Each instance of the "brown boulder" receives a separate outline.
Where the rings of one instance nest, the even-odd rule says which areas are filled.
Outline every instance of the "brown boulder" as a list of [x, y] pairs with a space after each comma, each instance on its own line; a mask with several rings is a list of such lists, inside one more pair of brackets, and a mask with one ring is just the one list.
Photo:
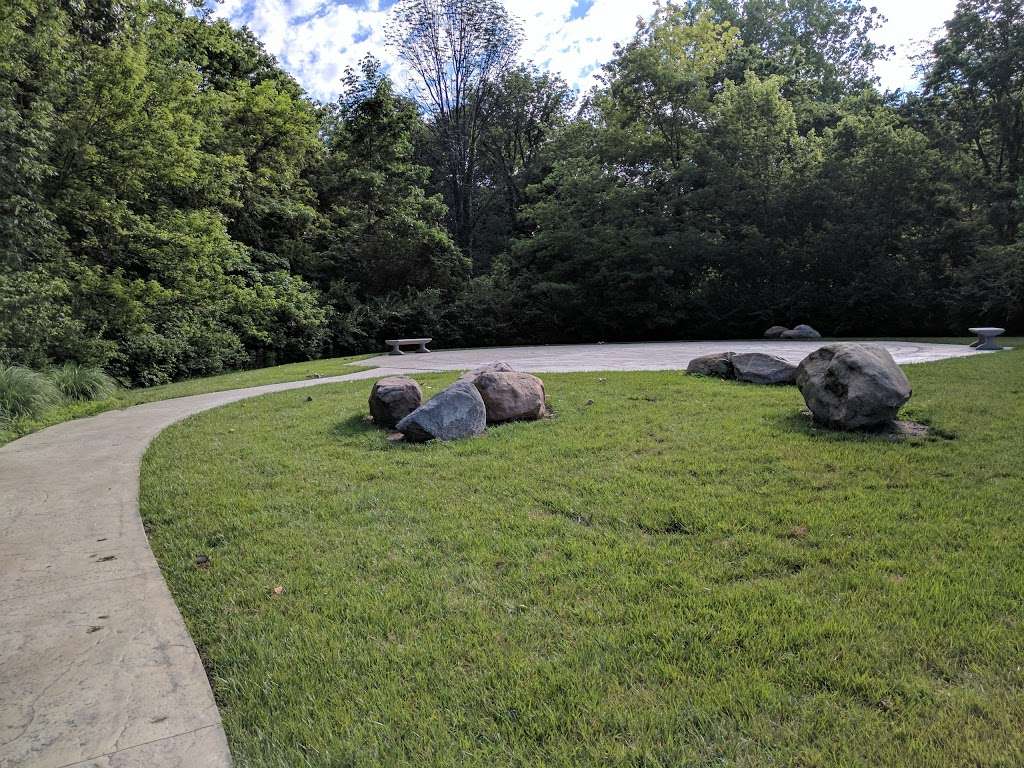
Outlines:
[[394, 428], [400, 420], [421, 406], [422, 394], [419, 384], [411, 378], [404, 376], [394, 376], [378, 380], [373, 386], [369, 399], [369, 409], [374, 422], [380, 426], [387, 428]]
[[488, 423], [498, 423], [516, 420], [534, 420], [542, 418], [546, 413], [544, 384], [540, 379], [530, 374], [511, 371], [497, 371], [493, 370], [480, 373], [472, 380], [484, 401]]
[[488, 363], [466, 372], [459, 377], [461, 380], [473, 382], [480, 376], [485, 373], [494, 372], [515, 372], [514, 368], [506, 362], [500, 361]]

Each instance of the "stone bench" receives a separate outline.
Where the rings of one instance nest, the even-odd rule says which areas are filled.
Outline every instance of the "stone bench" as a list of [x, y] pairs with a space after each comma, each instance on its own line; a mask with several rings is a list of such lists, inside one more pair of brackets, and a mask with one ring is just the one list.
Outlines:
[[987, 327], [968, 328], [968, 331], [978, 336], [977, 340], [969, 346], [979, 350], [999, 350], [1003, 348], [995, 341], [995, 338], [1005, 333], [1005, 328]]
[[414, 344], [419, 345], [415, 352], [420, 353], [429, 353], [430, 351], [426, 346], [433, 338], [406, 338], [404, 339], [395, 339], [385, 340], [385, 343], [391, 347], [389, 355], [404, 355], [400, 348], [403, 345], [407, 346]]

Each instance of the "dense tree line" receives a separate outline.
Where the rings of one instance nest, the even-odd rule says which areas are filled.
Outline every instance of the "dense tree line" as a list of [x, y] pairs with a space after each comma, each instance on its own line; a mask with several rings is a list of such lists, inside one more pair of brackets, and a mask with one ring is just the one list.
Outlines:
[[316, 104], [251, 35], [178, 0], [8, 0], [0, 17], [0, 359], [37, 367], [68, 360], [104, 366], [122, 381], [145, 384], [221, 370], [374, 348], [388, 335], [433, 335], [441, 345], [752, 336], [770, 324], [807, 322], [832, 335], [945, 334], [979, 321], [1024, 328], [1024, 4], [1019, 0], [962, 0], [922, 64], [923, 88], [912, 94], [879, 92], [872, 66], [888, 54], [870, 39], [881, 18], [856, 0], [688, 0], [663, 4], [605, 64], [599, 85], [578, 97], [559, 76], [518, 62], [519, 27], [498, 0], [399, 0], [388, 35], [414, 80], [396, 85], [375, 59], [347, 73], [337, 102]]

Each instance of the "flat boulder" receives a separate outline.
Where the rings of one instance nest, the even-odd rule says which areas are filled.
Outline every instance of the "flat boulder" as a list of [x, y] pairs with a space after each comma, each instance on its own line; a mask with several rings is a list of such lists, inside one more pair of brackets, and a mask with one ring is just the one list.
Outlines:
[[777, 339], [783, 337], [781, 336], [789, 330], [786, 327], [775, 325], [767, 329], [763, 334], [764, 338], [773, 339]]
[[774, 385], [781, 385], [794, 384], [796, 377], [797, 366], [782, 358], [764, 353], [735, 353], [731, 360], [735, 373], [736, 380], [755, 384]]
[[727, 379], [734, 378], [734, 369], [732, 361], [734, 356], [733, 352], [722, 352], [702, 356], [692, 359], [687, 366], [687, 373], [693, 375], [709, 376]]
[[482, 434], [486, 427], [486, 409], [482, 398], [476, 387], [468, 381], [459, 380], [438, 394], [398, 422], [396, 429], [404, 434], [407, 440], [413, 442], [422, 442], [434, 439], [445, 441], [467, 438]]
[[836, 429], [848, 430], [878, 428], [889, 424], [894, 421], [899, 410], [911, 397], [912, 389], [904, 373], [884, 347], [852, 343], [837, 343], [823, 346], [806, 357], [798, 366], [796, 382], [815, 421]]
[[479, 392], [485, 405], [487, 422], [491, 424], [517, 420], [534, 420], [542, 418], [546, 412], [544, 383], [538, 378], [526, 372], [496, 371], [483, 371], [473, 379], [473, 384]]
[[381, 379], [374, 384], [369, 397], [369, 410], [374, 423], [385, 428], [394, 428], [399, 421], [419, 407], [422, 402], [422, 394], [419, 384], [414, 380], [405, 376], [394, 376]]
[[514, 368], [506, 362], [499, 361], [482, 365], [461, 375], [460, 380], [473, 382], [481, 375], [485, 373], [500, 372], [515, 372]]
[[788, 339], [816, 339], [821, 338], [821, 334], [809, 325], [802, 324], [796, 326], [791, 330], [784, 331], [779, 338]]

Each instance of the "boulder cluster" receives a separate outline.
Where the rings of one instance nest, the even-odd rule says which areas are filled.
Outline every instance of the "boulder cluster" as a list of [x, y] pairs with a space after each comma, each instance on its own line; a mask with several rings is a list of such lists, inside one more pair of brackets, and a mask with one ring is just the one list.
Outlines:
[[892, 424], [899, 410], [911, 397], [912, 389], [905, 375], [883, 346], [852, 343], [835, 343], [820, 347], [795, 365], [779, 357], [760, 353], [741, 353], [723, 352], [696, 358], [688, 364], [687, 373], [761, 384], [795, 384], [799, 389], [815, 421], [830, 428], [843, 430], [878, 429]]
[[812, 327], [804, 324], [800, 324], [791, 329], [781, 326], [776, 325], [769, 328], [764, 332], [764, 337], [771, 339], [816, 339], [821, 338], [821, 334]]
[[797, 366], [780, 357], [761, 353], [744, 353], [722, 352], [696, 358], [690, 362], [687, 368], [688, 373], [734, 380], [757, 384], [776, 385], [795, 384]]
[[[777, 356], [755, 352], [745, 353], [723, 352], [695, 358], [687, 367], [687, 373], [764, 385], [797, 385], [814, 420], [830, 428], [844, 430], [877, 429], [892, 425], [901, 407], [909, 400], [913, 391], [905, 375], [884, 346], [853, 343], [831, 343], [814, 350], [797, 365]], [[419, 383], [406, 376], [381, 378], [373, 385], [368, 404], [374, 424], [400, 433], [407, 441], [454, 440], [481, 435], [488, 425], [514, 421], [540, 419], [547, 415], [544, 384], [538, 377], [516, 371], [505, 362], [484, 365], [464, 375], [424, 404]]]
[[481, 435], [488, 425], [512, 421], [541, 419], [547, 412], [543, 381], [533, 375], [516, 371], [506, 363], [498, 362], [483, 366], [465, 374], [457, 381], [423, 404], [420, 385], [410, 377], [400, 376], [384, 378], [375, 383], [369, 398], [369, 410], [375, 424], [402, 433], [407, 441], [422, 442], [434, 439], [448, 441]]

